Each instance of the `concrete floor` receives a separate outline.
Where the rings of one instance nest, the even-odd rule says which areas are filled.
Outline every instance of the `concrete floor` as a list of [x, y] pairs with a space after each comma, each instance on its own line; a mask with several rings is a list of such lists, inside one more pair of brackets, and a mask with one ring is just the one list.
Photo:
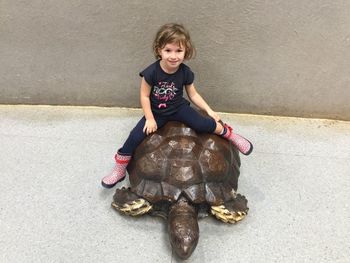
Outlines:
[[[110, 205], [114, 191], [103, 189], [100, 185], [100, 179], [113, 167], [113, 155], [141, 116], [141, 111], [117, 108], [24, 106], [0, 106], [0, 195], [0, 262], [177, 262], [181, 262], [172, 253], [164, 221], [160, 218], [146, 216], [136, 219], [120, 215], [112, 209]], [[222, 118], [236, 128], [237, 132], [243, 134], [254, 142], [255, 150], [251, 156], [241, 156], [242, 165], [238, 191], [249, 199], [250, 210], [246, 219], [235, 225], [225, 225], [210, 217], [200, 220], [200, 239], [196, 249], [188, 262], [350, 262], [350, 122], [326, 120], [268, 117], [248, 115], [221, 114]]]

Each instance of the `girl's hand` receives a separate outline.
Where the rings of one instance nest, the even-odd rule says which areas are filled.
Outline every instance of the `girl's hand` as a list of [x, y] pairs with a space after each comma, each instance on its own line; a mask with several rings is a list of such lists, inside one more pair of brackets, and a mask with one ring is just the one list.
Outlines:
[[156, 131], [157, 129], [157, 124], [155, 120], [153, 119], [148, 119], [147, 121], [146, 119], [145, 125], [143, 129], [143, 132], [147, 134], [148, 135]]
[[217, 122], [219, 122], [221, 119], [217, 113], [212, 110], [208, 110], [207, 113], [210, 117], [211, 117]]

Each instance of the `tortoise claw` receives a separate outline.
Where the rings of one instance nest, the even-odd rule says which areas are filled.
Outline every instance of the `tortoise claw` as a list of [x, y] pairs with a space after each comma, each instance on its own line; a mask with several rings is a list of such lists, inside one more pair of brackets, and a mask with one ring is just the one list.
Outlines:
[[230, 223], [233, 224], [240, 221], [246, 217], [249, 208], [247, 206], [247, 201], [245, 197], [239, 194], [238, 194], [235, 199], [225, 203], [224, 205], [214, 206], [211, 207], [211, 213], [218, 219], [226, 223]]
[[229, 211], [225, 206], [212, 206], [211, 209], [211, 213], [218, 219], [224, 222], [225, 223], [229, 223], [233, 224], [237, 222], [242, 220], [246, 215], [246, 213], [237, 212], [233, 211]]
[[137, 216], [142, 215], [149, 212], [152, 208], [152, 206], [149, 202], [144, 199], [140, 198], [135, 194], [130, 191], [130, 188], [124, 188], [120, 189], [117, 189], [113, 199], [112, 206], [114, 208], [120, 212], [130, 216]]
[[125, 203], [121, 205], [119, 205], [114, 202], [112, 202], [112, 207], [121, 212], [127, 215], [132, 216], [139, 216], [147, 213], [152, 209], [152, 205], [147, 201], [144, 199], [139, 198], [130, 202]]

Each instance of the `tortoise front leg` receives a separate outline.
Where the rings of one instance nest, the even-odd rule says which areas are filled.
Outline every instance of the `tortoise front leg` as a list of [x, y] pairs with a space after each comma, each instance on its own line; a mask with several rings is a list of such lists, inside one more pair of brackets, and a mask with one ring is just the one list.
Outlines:
[[211, 213], [218, 219], [226, 223], [230, 223], [233, 224], [244, 219], [247, 214], [249, 209], [247, 206], [247, 199], [243, 196], [239, 194], [237, 194], [233, 200], [226, 202], [222, 205], [216, 206], [211, 206]]
[[118, 211], [127, 215], [132, 216], [139, 216], [147, 213], [152, 209], [152, 205], [146, 200], [142, 198], [139, 198], [136, 194], [132, 193], [129, 189], [121, 188], [123, 189], [117, 189], [115, 194], [113, 198], [112, 207], [116, 209]]

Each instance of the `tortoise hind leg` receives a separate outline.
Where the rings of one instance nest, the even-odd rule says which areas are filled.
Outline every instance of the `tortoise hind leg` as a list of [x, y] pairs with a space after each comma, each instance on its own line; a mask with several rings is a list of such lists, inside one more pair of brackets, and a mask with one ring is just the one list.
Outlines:
[[247, 206], [247, 199], [243, 196], [239, 194], [237, 194], [233, 200], [226, 202], [222, 205], [218, 206], [211, 206], [211, 213], [218, 219], [226, 223], [230, 223], [233, 224], [244, 219], [247, 214], [249, 209]]
[[142, 198], [139, 198], [136, 194], [132, 193], [129, 189], [121, 188], [123, 189], [117, 189], [115, 194], [113, 198], [112, 207], [116, 209], [118, 211], [130, 216], [139, 216], [147, 213], [152, 209], [152, 205], [146, 200]]

